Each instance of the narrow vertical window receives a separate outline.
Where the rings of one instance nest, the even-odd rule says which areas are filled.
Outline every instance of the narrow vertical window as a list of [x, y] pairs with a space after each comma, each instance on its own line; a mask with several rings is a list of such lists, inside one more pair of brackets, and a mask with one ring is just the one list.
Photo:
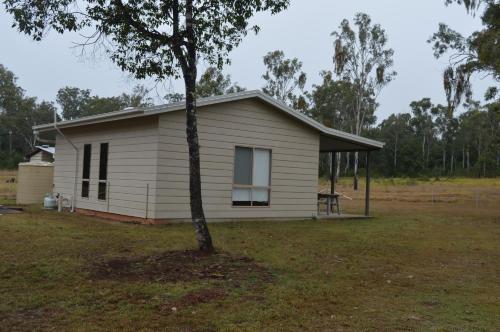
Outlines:
[[100, 143], [100, 152], [99, 171], [98, 194], [98, 200], [107, 200], [107, 183], [108, 161], [108, 150], [109, 146], [108, 143]]
[[234, 206], [269, 206], [270, 200], [271, 150], [258, 148], [236, 147], [235, 153], [234, 172], [232, 201]]
[[81, 197], [86, 198], [90, 197], [89, 196], [89, 188], [90, 174], [91, 152], [91, 144], [85, 144], [84, 146], [83, 157], [83, 163], [82, 180]]

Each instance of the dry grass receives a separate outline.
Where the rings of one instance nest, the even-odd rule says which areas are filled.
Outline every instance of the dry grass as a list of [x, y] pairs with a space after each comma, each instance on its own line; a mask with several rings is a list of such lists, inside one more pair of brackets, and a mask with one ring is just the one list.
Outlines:
[[[388, 184], [382, 181], [374, 184], [373, 219], [344, 221], [304, 221], [284, 223], [249, 222], [210, 225], [217, 249], [227, 256], [177, 265], [169, 257], [195, 246], [192, 225], [148, 226], [113, 223], [89, 217], [30, 209], [25, 214], [0, 216], [0, 330], [108, 331], [112, 330], [149, 331], [451, 331], [498, 331], [500, 319], [500, 285], [497, 280], [500, 273], [500, 208], [491, 202], [472, 208], [453, 200], [431, 203], [422, 192], [427, 193], [431, 184]], [[485, 190], [489, 197], [498, 197], [498, 184], [464, 183], [440, 183], [440, 192], [456, 195], [473, 190]], [[358, 196], [353, 201], [345, 202], [346, 208], [359, 209], [362, 201]], [[95, 266], [103, 268], [104, 277], [95, 278]], [[183, 275], [176, 280], [174, 270]]]
[[[432, 213], [440, 213], [446, 211], [464, 211], [481, 214], [491, 212], [496, 212], [500, 201], [500, 178], [494, 179], [477, 179], [460, 178], [456, 179], [426, 181], [411, 179], [376, 179], [372, 181], [371, 192], [371, 203], [372, 211], [376, 214], [391, 212], [397, 206], [398, 210], [404, 207], [407, 212], [427, 210]], [[352, 180], [343, 178], [336, 187], [336, 191], [346, 195], [340, 200], [345, 213], [362, 213], [364, 209], [365, 181], [361, 179], [358, 191], [353, 191]], [[329, 189], [330, 185], [328, 181], [320, 180], [320, 190]]]

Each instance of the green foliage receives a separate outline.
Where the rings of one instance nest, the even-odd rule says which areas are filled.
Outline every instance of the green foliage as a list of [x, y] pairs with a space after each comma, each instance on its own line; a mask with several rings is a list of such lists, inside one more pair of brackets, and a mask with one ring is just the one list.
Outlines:
[[446, 106], [433, 104], [428, 97], [410, 104], [412, 113], [392, 115], [381, 123], [378, 127], [370, 131], [370, 135], [385, 142], [387, 146], [379, 153], [374, 154], [374, 162], [376, 173], [386, 176], [472, 176], [479, 177], [500, 175], [500, 103], [497, 101], [481, 106], [474, 105], [458, 117], [450, 117]]
[[387, 48], [387, 43], [388, 39], [385, 30], [378, 24], [372, 24], [371, 18], [367, 14], [361, 13], [356, 14], [353, 22], [356, 29], [355, 31], [348, 20], [344, 19], [340, 25], [339, 30], [331, 33], [335, 40], [335, 52], [334, 57], [335, 71], [338, 76], [345, 80], [350, 81], [364, 91], [377, 91], [393, 80], [396, 75], [396, 71], [390, 71], [393, 65], [393, 60], [394, 50]]
[[[53, 122], [56, 108], [52, 102], [37, 102], [36, 98], [26, 96], [24, 90], [17, 85], [17, 77], [10, 71], [0, 64], [0, 168], [11, 168], [16, 167], [18, 162], [22, 160], [25, 155], [32, 151], [37, 143], [37, 138], [34, 134], [32, 129], [34, 125]], [[137, 86], [130, 95], [125, 93], [116, 97], [103, 98], [91, 95], [91, 91], [68, 87], [58, 90], [57, 100], [62, 110], [62, 115], [65, 120], [112, 111], [117, 111], [129, 106], [148, 106], [151, 100], [147, 98], [147, 90], [141, 86]], [[51, 139], [47, 135], [44, 139]]]
[[[182, 1], [172, 0], [164, 1], [150, 0], [129, 2], [92, 0], [81, 2], [73, 0], [54, 0], [41, 2], [32, 0], [4, 0], [6, 11], [13, 15], [18, 30], [31, 36], [36, 40], [40, 40], [49, 28], [61, 33], [68, 31], [81, 31], [96, 30], [87, 43], [95, 43], [106, 38], [112, 43], [113, 47], [105, 48], [110, 57], [122, 70], [130, 72], [137, 78], [157, 77], [159, 79], [182, 76], [178, 69], [186, 70], [189, 65], [187, 57], [188, 31], [192, 27], [196, 35], [196, 53], [209, 63], [221, 67], [227, 60], [227, 54], [239, 44], [244, 36], [250, 31], [258, 31], [260, 27], [250, 26], [248, 21], [254, 13], [265, 11], [276, 13], [288, 7], [289, 0], [213, 1]], [[187, 24], [187, 14], [194, 19], [190, 22], [191, 26]]]
[[224, 75], [221, 71], [214, 67], [209, 67], [200, 77], [200, 78], [196, 85], [196, 95], [199, 97], [205, 97], [221, 95], [238, 92], [246, 90], [235, 83], [233, 84], [229, 75], [224, 76]]
[[266, 71], [262, 78], [266, 81], [266, 85], [263, 87], [263, 91], [267, 94], [279, 100], [288, 105], [301, 110], [305, 110], [307, 106], [305, 99], [303, 95], [305, 86], [307, 79], [306, 75], [302, 70], [302, 63], [296, 58], [290, 59], [286, 59], [283, 51], [277, 50], [272, 52], [268, 52], [263, 59], [264, 64], [266, 67]]
[[[197, 97], [205, 97], [216, 96], [244, 91], [247, 90], [236, 83], [232, 83], [230, 75], [224, 75], [221, 70], [220, 70], [215, 67], [208, 67], [204, 73], [200, 77], [200, 78], [196, 83], [196, 93]], [[185, 98], [184, 94], [180, 93], [169, 93], [163, 98], [169, 103], [179, 102], [184, 100]]]
[[493, 0], [445, 0], [447, 5], [457, 3], [466, 7], [467, 11], [474, 14], [482, 8], [485, 8], [481, 17], [483, 25], [483, 29], [472, 33], [469, 37], [465, 37], [443, 23], [439, 24], [438, 31], [432, 35], [428, 42], [432, 44], [435, 57], [438, 58], [448, 55], [451, 67], [456, 67], [456, 71], [461, 71], [468, 75], [477, 72], [485, 72], [492, 75], [496, 80], [500, 80], [500, 2]]
[[8, 150], [4, 151], [0, 150], [0, 169], [13, 169], [17, 168], [18, 164], [24, 160], [24, 156], [22, 153], [15, 151], [11, 153], [10, 154]]
[[[320, 85], [313, 85], [312, 91], [308, 94], [310, 107], [308, 111], [308, 115], [329, 127], [353, 133], [356, 125], [357, 114], [354, 110], [357, 102], [357, 87], [349, 81], [343, 80], [334, 80], [332, 72], [324, 70], [321, 74], [323, 80]], [[377, 107], [374, 96], [369, 92], [363, 96], [364, 117], [362, 125], [362, 129], [367, 129], [376, 122], [375, 111]]]
[[123, 93], [122, 95], [115, 97], [106, 97], [92, 96], [90, 90], [86, 89], [81, 89], [74, 87], [67, 87], [63, 88], [58, 91], [56, 99], [62, 110], [62, 116], [64, 120], [68, 120], [93, 115], [121, 110], [127, 107], [140, 107], [152, 105], [151, 100], [147, 97], [148, 91], [142, 86], [136, 86], [131, 95]]
[[13, 73], [0, 64], [0, 151], [9, 152], [12, 150], [13, 156], [6, 157], [5, 163], [12, 164], [10, 161], [19, 159], [16, 155], [24, 155], [31, 151], [35, 146], [36, 140], [32, 130], [32, 126], [37, 124], [46, 123], [52, 121], [55, 107], [51, 102], [37, 102], [36, 98], [32, 97], [27, 97], [23, 89], [17, 85], [17, 79]]

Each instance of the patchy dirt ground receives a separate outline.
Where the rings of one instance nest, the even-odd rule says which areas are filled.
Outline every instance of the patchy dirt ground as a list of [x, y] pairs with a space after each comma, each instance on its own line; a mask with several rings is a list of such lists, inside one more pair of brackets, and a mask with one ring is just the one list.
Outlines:
[[[374, 181], [373, 220], [307, 220], [282, 223], [252, 222], [211, 224], [210, 229], [219, 254], [209, 257], [186, 249], [196, 247], [192, 226], [187, 224], [152, 226], [113, 223], [67, 213], [61, 214], [30, 206], [23, 214], [0, 215], [0, 331], [116, 331], [452, 331], [498, 331], [500, 236], [499, 179], [471, 180], [458, 179], [453, 181], [428, 183]], [[470, 201], [428, 201], [432, 187], [453, 196], [481, 190], [485, 197], [477, 205]], [[358, 197], [343, 201], [345, 209], [359, 209], [363, 202], [361, 191]]]
[[170, 282], [205, 280], [219, 280], [231, 282], [235, 286], [249, 279], [258, 280], [262, 282], [271, 282], [273, 278], [272, 274], [266, 269], [258, 265], [250, 258], [242, 256], [233, 256], [227, 253], [219, 252], [212, 254], [207, 254], [192, 250], [171, 251], [156, 255], [137, 257], [131, 257], [125, 256], [91, 262], [89, 267], [91, 278], [101, 280], [105, 279], [114, 280], [139, 281]]

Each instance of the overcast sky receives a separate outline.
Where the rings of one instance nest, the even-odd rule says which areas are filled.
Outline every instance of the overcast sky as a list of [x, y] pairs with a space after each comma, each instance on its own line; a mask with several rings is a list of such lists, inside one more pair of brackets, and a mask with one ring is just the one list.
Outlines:
[[[442, 73], [447, 61], [434, 59], [430, 45], [425, 42], [431, 34], [436, 31], [439, 22], [445, 22], [460, 32], [467, 35], [480, 27], [480, 19], [469, 16], [461, 6], [444, 7], [444, 0], [403, 1], [399, 0], [353, 0], [347, 1], [325, 0], [292, 0], [289, 9], [277, 15], [259, 15], [253, 20], [263, 29], [257, 36], [249, 35], [231, 55], [232, 65], [224, 70], [237, 82], [248, 89], [260, 89], [263, 85], [262, 75], [264, 71], [262, 56], [269, 51], [279, 49], [284, 51], [287, 57], [296, 57], [303, 62], [303, 69], [308, 75], [308, 87], [320, 82], [319, 71], [332, 68], [333, 40], [329, 33], [337, 29], [343, 18], [352, 19], [355, 13], [364, 12], [370, 15], [374, 23], [380, 23], [389, 36], [389, 46], [395, 50], [395, 66], [398, 76], [380, 95], [377, 116], [382, 119], [393, 113], [408, 111], [408, 103], [423, 97], [431, 97], [434, 102], [444, 102], [444, 94], [442, 86]], [[133, 86], [138, 83], [106, 59], [85, 59], [79, 56], [79, 51], [71, 47], [73, 42], [79, 41], [78, 34], [59, 35], [51, 32], [42, 42], [35, 42], [11, 28], [12, 19], [1, 8], [0, 13], [0, 62], [19, 77], [18, 84], [26, 90], [27, 94], [45, 100], [54, 100], [58, 89], [65, 86], [72, 86], [88, 89], [101, 96], [110, 96], [131, 91]], [[488, 86], [493, 84], [491, 80], [475, 77], [473, 81], [475, 97], [480, 98]], [[165, 83], [160, 93], [184, 91], [181, 82], [170, 81]], [[150, 88], [155, 85], [151, 82], [141, 82]]]

